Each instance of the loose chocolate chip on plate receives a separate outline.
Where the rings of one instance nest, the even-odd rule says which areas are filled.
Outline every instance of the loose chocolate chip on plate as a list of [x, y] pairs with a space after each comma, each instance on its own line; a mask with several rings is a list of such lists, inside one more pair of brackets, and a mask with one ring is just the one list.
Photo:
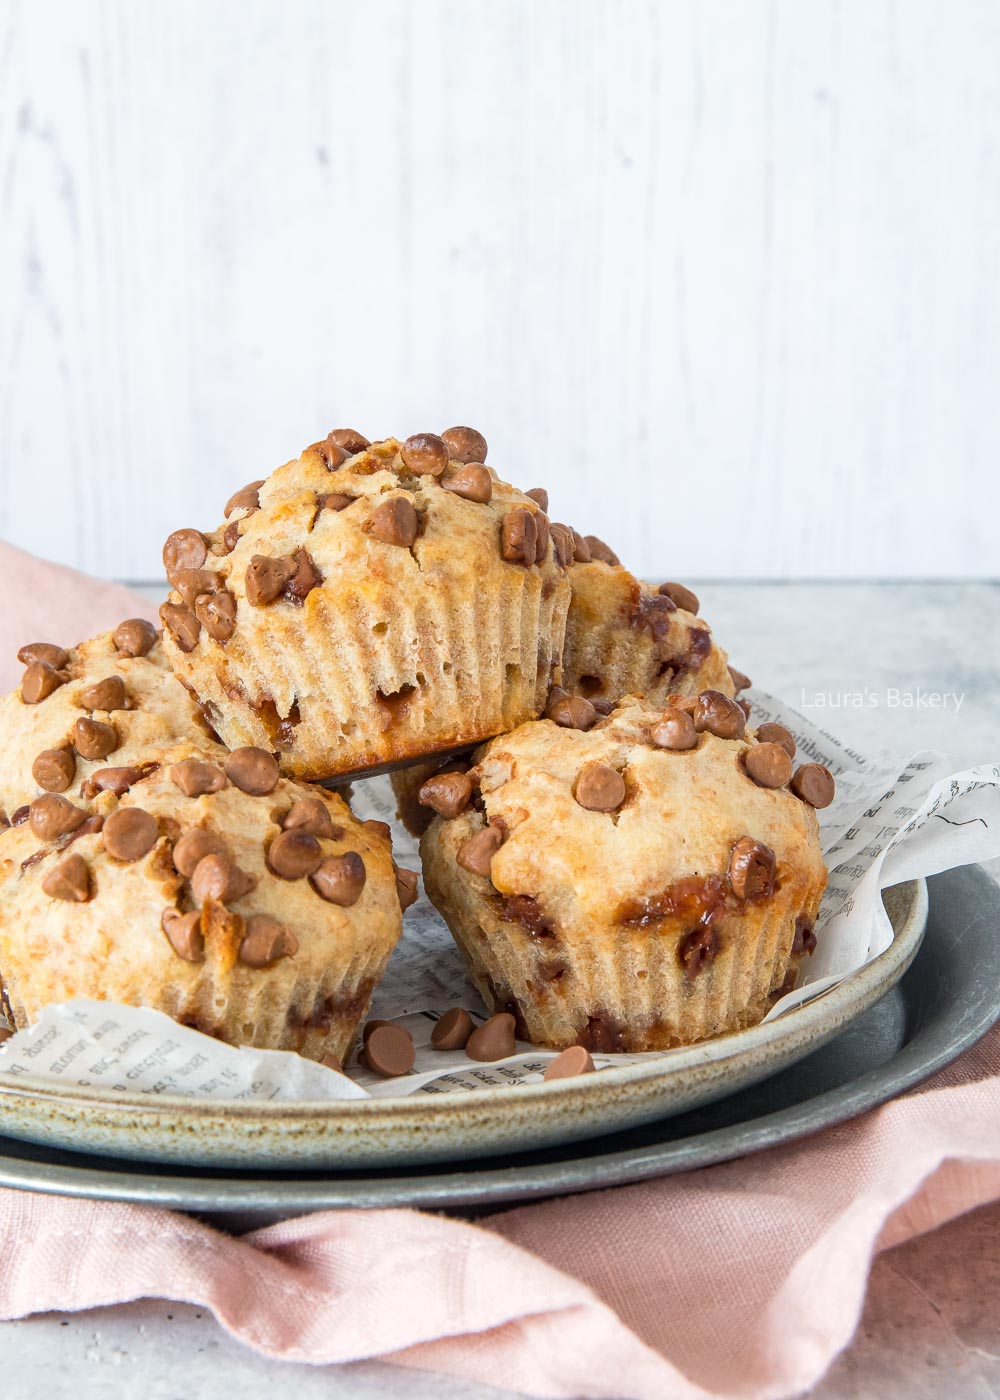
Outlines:
[[47, 794], [38, 798], [29, 805], [29, 823], [33, 834], [41, 840], [48, 842], [53, 841], [78, 829], [86, 819], [86, 812], [76, 806], [64, 797], [54, 794]]
[[431, 1037], [432, 1048], [439, 1050], [456, 1050], [464, 1048], [475, 1028], [471, 1016], [464, 1008], [456, 1007], [444, 1013], [434, 1026]]
[[194, 758], [190, 758], [173, 765], [169, 771], [170, 780], [189, 798], [217, 792], [226, 787], [226, 775], [217, 764]]
[[45, 699], [66, 682], [64, 676], [49, 664], [43, 661], [33, 661], [28, 664], [23, 675], [21, 685], [21, 700], [27, 704], [37, 704]]
[[785, 749], [778, 744], [767, 742], [759, 742], [745, 752], [743, 759], [743, 765], [748, 776], [759, 786], [772, 789], [784, 786], [790, 779], [792, 772], [792, 760]]
[[73, 733], [73, 740], [77, 753], [83, 758], [89, 761], [99, 761], [109, 756], [120, 744], [119, 734], [113, 724], [82, 717], [75, 722]]
[[155, 844], [158, 836], [158, 828], [156, 818], [142, 808], [124, 807], [113, 813], [105, 820], [102, 833], [105, 850], [115, 859], [125, 862], [138, 860], [149, 852]]
[[224, 509], [224, 518], [228, 519], [233, 512], [241, 509], [252, 513], [259, 508], [259, 489], [264, 483], [264, 479], [259, 479], [234, 493], [228, 500]]
[[201, 918], [199, 911], [183, 914], [175, 908], [168, 908], [163, 911], [161, 919], [161, 927], [174, 952], [185, 961], [196, 963], [203, 962], [205, 954], [205, 940], [200, 926]]
[[23, 645], [17, 653], [17, 658], [20, 663], [27, 666], [34, 662], [41, 662], [57, 670], [64, 668], [69, 660], [69, 653], [62, 647], [44, 642], [36, 642]]
[[467, 806], [472, 794], [472, 782], [467, 772], [450, 772], [431, 776], [421, 786], [418, 793], [418, 799], [421, 804], [428, 807], [446, 819], [457, 817]]
[[187, 878], [191, 877], [200, 862], [210, 854], [227, 855], [227, 848], [222, 839], [215, 834], [199, 828], [192, 828], [183, 832], [174, 845], [172, 856], [175, 867], [180, 874]]
[[601, 561], [613, 566], [618, 566], [620, 562], [619, 558], [610, 547], [597, 537], [592, 534], [585, 537], [591, 560]]
[[127, 695], [124, 680], [119, 676], [108, 676], [84, 689], [77, 695], [77, 702], [83, 709], [108, 712], [125, 709], [127, 705]]
[[621, 773], [609, 765], [593, 761], [582, 768], [574, 785], [574, 796], [577, 804], [588, 810], [599, 812], [612, 812], [618, 810], [624, 801], [626, 794], [626, 785]]
[[204, 563], [208, 553], [208, 544], [204, 536], [198, 531], [192, 528], [183, 528], [172, 533], [167, 539], [163, 548], [163, 562], [168, 580], [172, 583], [178, 571], [188, 569], [200, 569]]
[[298, 950], [298, 941], [290, 930], [268, 915], [255, 914], [246, 920], [246, 932], [239, 949], [238, 958], [245, 965], [255, 969], [265, 968], [282, 958], [294, 956]]
[[365, 1062], [371, 1070], [383, 1077], [397, 1077], [406, 1073], [412, 1068], [415, 1061], [415, 1049], [412, 1036], [404, 1028], [394, 1025], [384, 1025], [376, 1028], [369, 1036], [364, 1048]]
[[371, 517], [371, 533], [380, 541], [387, 544], [407, 548], [411, 547], [417, 538], [419, 524], [416, 511], [411, 500], [405, 496], [393, 496], [381, 502], [374, 510]]
[[[449, 450], [444, 440], [435, 434], [422, 433], [409, 436], [400, 449], [402, 460], [409, 471], [417, 475], [429, 474], [436, 477], [442, 474], [448, 465]], [[471, 460], [482, 460], [476, 457]]]
[[82, 903], [90, 900], [91, 892], [90, 870], [85, 860], [78, 854], [71, 854], [57, 864], [47, 873], [42, 882], [42, 891], [51, 897], [66, 901]]
[[802, 800], [815, 808], [825, 808], [832, 802], [835, 795], [835, 782], [833, 776], [825, 766], [815, 763], [807, 763], [796, 769], [790, 783], [791, 791]]
[[232, 750], [225, 762], [225, 772], [230, 781], [240, 790], [251, 795], [259, 796], [268, 794], [273, 791], [279, 780], [279, 768], [277, 762], [269, 752], [257, 747], [248, 746]]
[[651, 729], [650, 736], [653, 744], [660, 748], [672, 751], [688, 751], [697, 745], [697, 732], [690, 712], [671, 706], [664, 710], [663, 717]]
[[46, 791], [56, 793], [64, 792], [73, 781], [76, 767], [76, 757], [72, 749], [60, 748], [42, 751], [35, 759], [32, 766], [32, 776], [39, 787]]
[[441, 434], [441, 439], [446, 446], [447, 454], [452, 460], [464, 463], [485, 463], [488, 449], [486, 439], [476, 430], [463, 426], [455, 426]]
[[752, 683], [750, 678], [746, 674], [729, 664], [727, 668], [737, 693], [750, 687]]
[[403, 912], [416, 902], [418, 895], [418, 876], [416, 872], [394, 865], [394, 871], [396, 891], [400, 906]]
[[255, 607], [268, 606], [278, 599], [295, 570], [295, 564], [291, 556], [274, 557], [262, 555], [254, 555], [245, 573], [244, 582], [245, 595], [249, 604]]
[[773, 851], [766, 845], [748, 836], [743, 836], [732, 847], [729, 865], [729, 883], [736, 897], [744, 900], [767, 897], [772, 893], [776, 867], [776, 859]]
[[143, 777], [143, 770], [135, 765], [103, 768], [92, 773], [84, 786], [85, 795], [92, 796], [101, 791], [109, 791], [120, 797]]
[[366, 1021], [362, 1033], [362, 1043], [365, 1047], [370, 1037], [373, 1032], [381, 1027], [394, 1025], [392, 1020], [373, 1018]]
[[571, 696], [562, 691], [554, 692], [550, 699], [546, 712], [547, 717], [559, 726], [586, 731], [590, 729], [597, 721], [597, 712], [591, 702], [580, 696]]
[[535, 512], [523, 506], [516, 506], [505, 516], [501, 530], [501, 556], [504, 561], [529, 567], [535, 563], [538, 538]]
[[700, 606], [699, 599], [695, 593], [680, 583], [672, 582], [667, 582], [660, 585], [658, 591], [659, 595], [669, 598], [677, 607], [691, 614], [697, 614]]
[[544, 1072], [543, 1079], [547, 1081], [576, 1077], [595, 1070], [595, 1065], [588, 1050], [584, 1046], [574, 1045], [564, 1050], [549, 1063]]
[[503, 843], [503, 833], [496, 827], [489, 826], [470, 836], [459, 846], [456, 856], [457, 863], [463, 869], [486, 878], [490, 877], [492, 859]]
[[342, 907], [352, 906], [360, 897], [366, 882], [366, 872], [362, 856], [352, 851], [325, 857], [310, 877], [310, 882], [317, 893], [325, 900]]
[[317, 870], [324, 858], [318, 839], [307, 831], [293, 829], [281, 832], [272, 842], [267, 853], [267, 863], [272, 872], [280, 878], [288, 880], [296, 880], [310, 876]]
[[533, 488], [528, 490], [524, 493], [527, 497], [535, 502], [543, 513], [547, 513], [549, 509], [549, 499], [547, 490], [544, 488]]
[[161, 605], [159, 615], [165, 628], [181, 652], [187, 654], [195, 649], [202, 625], [192, 610], [185, 605], [168, 602]]
[[769, 722], [760, 725], [756, 732], [757, 740], [762, 743], [771, 743], [780, 745], [792, 760], [796, 757], [796, 742], [789, 730], [781, 724]]
[[147, 655], [157, 640], [157, 631], [151, 622], [140, 618], [132, 618], [122, 621], [115, 630], [112, 639], [119, 654], [125, 657], [134, 658]]
[[743, 736], [747, 718], [735, 701], [716, 690], [708, 689], [699, 694], [694, 713], [694, 724], [697, 731], [707, 731], [718, 737], [725, 739], [737, 739]]
[[196, 617], [213, 640], [220, 642], [228, 641], [235, 629], [237, 608], [236, 599], [228, 590], [221, 590], [213, 594], [198, 597], [194, 605]]
[[465, 499], [484, 504], [491, 500], [493, 487], [493, 478], [488, 469], [482, 464], [470, 464], [463, 467], [452, 475], [441, 480], [443, 488]]
[[492, 1016], [472, 1033], [465, 1047], [466, 1054], [470, 1058], [480, 1062], [493, 1062], [507, 1057], [516, 1053], [515, 1028], [515, 1018], [511, 1013], [503, 1012]]
[[335, 839], [343, 833], [333, 822], [329, 811], [324, 802], [316, 796], [297, 800], [282, 820], [283, 830], [299, 830], [320, 838]]
[[328, 441], [332, 442], [346, 452], [349, 456], [353, 456], [367, 449], [370, 445], [369, 440], [354, 429], [334, 429], [328, 435]]

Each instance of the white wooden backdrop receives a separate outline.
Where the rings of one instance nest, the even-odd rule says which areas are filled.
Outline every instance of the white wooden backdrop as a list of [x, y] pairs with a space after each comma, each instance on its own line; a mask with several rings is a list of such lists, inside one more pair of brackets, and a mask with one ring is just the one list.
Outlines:
[[676, 0], [0, 0], [0, 534], [22, 546], [109, 576], [156, 578], [163, 535], [178, 524], [215, 524], [226, 496], [338, 424], [379, 436], [470, 422], [489, 436], [492, 462], [523, 485], [548, 484], [556, 517], [606, 536], [636, 569], [685, 577], [994, 575], [1000, 496], [1000, 5], [991, 0]]

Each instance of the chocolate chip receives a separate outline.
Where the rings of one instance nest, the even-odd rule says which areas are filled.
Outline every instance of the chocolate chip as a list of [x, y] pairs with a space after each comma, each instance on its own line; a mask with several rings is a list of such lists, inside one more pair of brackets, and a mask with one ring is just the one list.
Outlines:
[[396, 890], [401, 910], [403, 912], [416, 902], [419, 893], [417, 872], [394, 865], [394, 871]]
[[549, 501], [547, 489], [541, 488], [533, 488], [526, 491], [524, 494], [538, 505], [541, 511], [547, 514], [549, 507]]
[[620, 563], [619, 557], [604, 542], [594, 535], [587, 535], [585, 539], [589, 552], [590, 559], [606, 563], [617, 567]]
[[551, 696], [546, 712], [547, 717], [559, 726], [585, 731], [590, 729], [597, 721], [597, 712], [592, 704], [581, 696], [571, 696], [561, 691]]
[[215, 834], [199, 828], [191, 828], [182, 833], [174, 845], [172, 855], [174, 865], [178, 872], [186, 878], [190, 879], [198, 865], [207, 856], [213, 854], [228, 855], [227, 847], [220, 837]]
[[463, 426], [451, 427], [441, 434], [441, 439], [446, 446], [447, 454], [452, 460], [464, 463], [485, 463], [488, 449], [486, 439], [476, 430]]
[[65, 677], [44, 661], [33, 661], [27, 665], [22, 678], [21, 687], [21, 700], [27, 704], [38, 704], [65, 683]]
[[331, 1052], [327, 1052], [321, 1058], [319, 1062], [320, 1064], [336, 1073], [344, 1074], [344, 1067], [342, 1061], [335, 1055]]
[[794, 737], [786, 727], [780, 724], [769, 722], [760, 725], [756, 732], [758, 742], [777, 744], [782, 747], [792, 760], [796, 754], [796, 743]]
[[662, 596], [668, 597], [677, 607], [691, 614], [697, 614], [700, 606], [699, 599], [695, 593], [680, 583], [672, 582], [666, 582], [659, 586], [658, 593]]
[[752, 684], [751, 680], [747, 675], [730, 664], [727, 667], [735, 688], [736, 692], [749, 688]]
[[104, 823], [102, 835], [105, 849], [110, 856], [124, 862], [131, 862], [139, 859], [149, 852], [155, 844], [158, 837], [158, 828], [156, 818], [142, 809], [133, 807], [120, 809], [108, 816]]
[[76, 806], [64, 797], [53, 794], [47, 794], [38, 798], [29, 805], [29, 822], [32, 832], [39, 840], [51, 842], [78, 829], [86, 819], [86, 812]]
[[255, 555], [247, 568], [244, 579], [245, 595], [250, 606], [259, 607], [270, 605], [278, 599], [295, 570], [295, 564], [291, 556], [274, 557], [262, 555]]
[[82, 717], [75, 722], [73, 733], [73, 740], [77, 753], [83, 758], [89, 761], [99, 761], [109, 756], [119, 746], [120, 740], [115, 726], [110, 723]]
[[574, 548], [573, 533], [570, 528], [562, 524], [553, 522], [550, 526], [550, 531], [557, 562], [564, 568], [569, 566], [574, 560]]
[[746, 717], [735, 701], [716, 690], [708, 689], [699, 694], [694, 711], [694, 725], [698, 732], [707, 731], [718, 737], [725, 739], [737, 739], [742, 737], [746, 723]]
[[587, 810], [602, 812], [616, 811], [625, 800], [626, 786], [622, 775], [614, 768], [599, 762], [592, 762], [582, 767], [574, 787], [574, 796], [577, 803]]
[[11, 815], [10, 822], [10, 826], [14, 828], [24, 824], [29, 818], [30, 807], [26, 804], [17, 808]]
[[535, 563], [538, 538], [534, 511], [522, 506], [516, 506], [505, 516], [501, 529], [501, 556], [504, 561], [529, 567]]
[[497, 827], [487, 826], [464, 840], [457, 850], [456, 859], [459, 867], [485, 878], [490, 878], [492, 859], [503, 843], [503, 834]]
[[550, 525], [548, 517], [544, 512], [540, 511], [535, 513], [536, 536], [535, 563], [543, 562], [548, 550], [550, 535]]
[[467, 806], [472, 794], [472, 782], [467, 772], [449, 772], [433, 776], [425, 781], [421, 786], [418, 793], [418, 799], [421, 804], [428, 807], [446, 819], [457, 817]]
[[515, 1028], [515, 1017], [505, 1011], [492, 1016], [471, 1034], [465, 1048], [468, 1057], [479, 1062], [493, 1062], [507, 1057], [516, 1053]]
[[317, 893], [325, 900], [342, 907], [349, 907], [355, 904], [360, 897], [366, 882], [366, 871], [362, 856], [353, 851], [325, 857], [310, 877], [310, 882]]
[[456, 1007], [444, 1013], [434, 1026], [431, 1037], [432, 1047], [437, 1050], [456, 1050], [464, 1048], [475, 1028], [471, 1016], [464, 1008]]
[[120, 797], [143, 777], [143, 770], [136, 766], [105, 767], [92, 773], [84, 786], [85, 796], [93, 796], [100, 791], [109, 791]]
[[368, 1068], [383, 1077], [397, 1077], [406, 1073], [412, 1068], [415, 1061], [415, 1049], [412, 1035], [402, 1027], [390, 1024], [377, 1027], [369, 1036], [364, 1048], [365, 1062]]
[[172, 533], [165, 542], [162, 556], [167, 578], [173, 584], [175, 576], [179, 571], [187, 569], [200, 569], [206, 560], [208, 552], [208, 544], [204, 536], [198, 531], [191, 528], [183, 528]]
[[567, 1048], [548, 1064], [542, 1077], [546, 1081], [575, 1077], [595, 1071], [595, 1065], [588, 1050], [584, 1046], [575, 1045]]
[[39, 787], [46, 791], [56, 793], [64, 792], [71, 784], [75, 775], [76, 765], [76, 757], [72, 749], [60, 748], [45, 750], [37, 756], [32, 766], [32, 776]]
[[53, 898], [78, 903], [88, 902], [91, 897], [90, 869], [83, 857], [78, 854], [72, 854], [63, 859], [48, 872], [42, 881], [43, 892]]
[[773, 851], [766, 845], [748, 836], [743, 836], [732, 847], [728, 871], [730, 887], [737, 898], [744, 900], [767, 897], [772, 893], [776, 868], [776, 859]]
[[231, 522], [226, 527], [222, 535], [222, 548], [221, 553], [226, 554], [232, 553], [240, 539], [240, 520], [238, 519]]
[[682, 938], [678, 946], [678, 957], [689, 979], [693, 980], [716, 955], [719, 950], [720, 943], [719, 936], [712, 927], [696, 929]]
[[314, 443], [305, 449], [301, 456], [306, 457], [309, 453], [318, 456], [328, 471], [335, 471], [348, 459], [349, 453], [340, 445], [328, 438], [328, 439]]
[[112, 640], [120, 655], [130, 658], [146, 656], [155, 644], [158, 634], [152, 623], [142, 618], [133, 618], [122, 621], [112, 634]]
[[681, 695], [673, 693], [667, 697], [667, 703], [669, 707], [678, 709], [693, 716], [698, 706], [698, 695]]
[[610, 699], [595, 696], [591, 696], [590, 701], [598, 716], [602, 718], [606, 718], [612, 714], [616, 707], [615, 702]]
[[201, 625], [195, 614], [186, 605], [167, 602], [160, 606], [159, 613], [161, 621], [180, 651], [186, 654], [194, 650], [201, 630]]
[[737, 702], [744, 714], [747, 720], [749, 721], [751, 713], [751, 706], [749, 701], [745, 698], [741, 698], [737, 700]]
[[335, 839], [343, 832], [335, 826], [328, 809], [323, 801], [316, 797], [298, 799], [288, 811], [281, 824], [284, 830], [298, 830], [319, 838]]
[[463, 498], [479, 503], [487, 503], [492, 499], [493, 479], [488, 469], [480, 464], [471, 464], [463, 467], [452, 475], [441, 481], [443, 488]]
[[188, 607], [193, 609], [199, 597], [215, 593], [224, 587], [224, 582], [216, 572], [210, 569], [189, 569], [179, 571], [175, 577], [174, 587]]
[[70, 654], [63, 648], [53, 644], [42, 642], [36, 642], [23, 645], [17, 653], [17, 658], [20, 663], [27, 666], [35, 662], [41, 662], [51, 667], [55, 670], [60, 670], [68, 664]]
[[328, 440], [339, 447], [350, 456], [354, 456], [370, 447], [370, 441], [354, 429], [334, 429], [328, 435]]
[[317, 516], [328, 510], [338, 513], [353, 503], [354, 498], [348, 495], [334, 492], [336, 493], [319, 493], [316, 497]]
[[363, 1027], [362, 1036], [362, 1045], [367, 1047], [367, 1043], [372, 1033], [381, 1027], [390, 1026], [394, 1024], [391, 1020], [375, 1018], [368, 1019]]
[[323, 859], [322, 850], [316, 837], [307, 831], [293, 829], [281, 832], [272, 842], [267, 854], [267, 863], [272, 872], [282, 879], [295, 880], [310, 876], [317, 870]]
[[204, 855], [197, 863], [190, 877], [192, 893], [197, 901], [203, 904], [208, 901], [224, 902], [239, 899], [257, 886], [257, 877], [241, 870], [234, 865], [226, 853], [212, 852]]
[[185, 961], [196, 963], [204, 962], [205, 948], [205, 940], [200, 926], [201, 918], [199, 911], [182, 914], [175, 908], [168, 908], [163, 911], [161, 919], [161, 927], [175, 953]]
[[190, 758], [173, 765], [169, 772], [170, 779], [185, 796], [193, 797], [217, 792], [226, 787], [226, 775], [218, 765], [195, 758]]
[[246, 924], [246, 933], [241, 943], [238, 955], [239, 961], [253, 969], [261, 969], [269, 966], [283, 957], [293, 957], [298, 951], [298, 941], [290, 931], [268, 915], [255, 914], [249, 917]]
[[690, 712], [671, 706], [664, 710], [663, 717], [651, 728], [650, 735], [652, 743], [660, 748], [672, 751], [688, 751], [697, 745], [697, 732]]
[[804, 916], [798, 916], [796, 920], [792, 948], [792, 955], [810, 955], [814, 952], [817, 945], [817, 941], [813, 926]]
[[392, 496], [380, 503], [372, 513], [370, 524], [372, 534], [383, 543], [406, 548], [411, 547], [417, 538], [418, 530], [418, 518], [412, 502], [407, 496]]
[[125, 709], [127, 705], [126, 687], [121, 676], [108, 676], [84, 689], [77, 695], [77, 703], [84, 709], [108, 712]]
[[195, 615], [210, 637], [219, 642], [227, 642], [235, 629], [237, 608], [236, 599], [228, 590], [222, 590], [210, 595], [199, 597], [194, 604]]
[[800, 766], [795, 772], [791, 780], [790, 786], [793, 793], [802, 800], [815, 808], [825, 808], [832, 802], [835, 795], [835, 782], [833, 776], [825, 766], [815, 763], [809, 763]]
[[259, 507], [259, 489], [264, 483], [264, 479], [259, 479], [234, 493], [228, 500], [224, 509], [224, 518], [228, 519], [233, 512], [240, 509], [250, 512], [256, 511]]
[[[400, 448], [400, 454], [405, 467], [413, 474], [439, 476], [446, 470], [449, 458], [449, 450], [442, 438], [434, 434], [421, 433], [409, 436]], [[477, 458], [470, 460], [481, 460]]]
[[571, 529], [574, 550], [573, 557], [574, 562], [580, 563], [591, 562], [592, 558], [591, 550], [587, 540], [576, 529]]
[[257, 796], [272, 793], [280, 778], [278, 763], [269, 752], [257, 747], [241, 747], [230, 753], [225, 762], [225, 773], [234, 786], [246, 793]]
[[296, 604], [301, 604], [311, 591], [319, 586], [323, 581], [322, 574], [305, 548], [299, 548], [292, 556], [293, 570], [283, 589], [285, 598]]
[[363, 826], [371, 831], [377, 837], [391, 842], [391, 828], [388, 823], [373, 819], [368, 819], [363, 822]]
[[749, 777], [759, 786], [772, 789], [784, 786], [790, 779], [792, 772], [792, 760], [785, 749], [777, 744], [768, 742], [758, 743], [745, 752], [743, 759], [743, 766]]

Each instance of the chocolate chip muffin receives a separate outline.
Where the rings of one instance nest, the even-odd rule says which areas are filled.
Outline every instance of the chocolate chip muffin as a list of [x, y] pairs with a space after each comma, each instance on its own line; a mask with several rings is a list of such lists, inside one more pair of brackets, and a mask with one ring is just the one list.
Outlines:
[[117, 628], [71, 649], [47, 642], [24, 645], [17, 655], [25, 668], [19, 689], [0, 699], [0, 825], [10, 824], [36, 798], [46, 792], [86, 801], [102, 791], [121, 791], [140, 775], [155, 753], [179, 743], [212, 745], [215, 741], [196, 702], [173, 676], [155, 627], [143, 619], [128, 619]]
[[539, 714], [560, 668], [570, 588], [539, 502], [504, 482], [485, 464], [486, 442], [470, 428], [371, 443], [352, 430], [336, 430], [297, 459], [235, 494], [226, 507], [226, 523], [210, 534], [180, 529], [168, 538], [163, 555], [173, 591], [161, 611], [168, 654], [178, 676], [204, 702], [212, 725], [229, 746], [257, 745], [276, 753], [284, 773], [319, 780], [383, 768], [479, 741]]
[[26, 819], [0, 834], [0, 962], [9, 1012], [18, 1029], [34, 1021], [45, 1005], [91, 997], [152, 1008], [232, 1044], [294, 1050], [310, 1057], [346, 1054], [401, 930], [401, 897], [408, 898], [406, 872], [396, 872], [385, 824], [359, 822], [338, 795], [283, 779], [272, 755], [258, 749], [207, 752], [187, 746], [160, 753], [160, 764], [119, 795], [104, 789], [86, 806], [49, 791], [31, 803]]
[[419, 795], [436, 813], [421, 842], [426, 892], [447, 923], [490, 1010], [514, 1012], [521, 1035], [541, 1047], [633, 1051], [661, 1050], [737, 1030], [758, 1022], [815, 944], [813, 929], [826, 879], [814, 809], [832, 800], [834, 782], [825, 768], [794, 764], [794, 739], [780, 726], [748, 732], [743, 711], [730, 697], [711, 689], [658, 707], [630, 697], [608, 717], [600, 718], [584, 699], [574, 698], [575, 724], [533, 721], [479, 749], [468, 772], [430, 778]]
[[662, 704], [671, 693], [693, 694], [710, 687], [732, 697], [736, 688], [724, 651], [715, 644], [709, 625], [697, 616], [700, 601], [690, 589], [673, 582], [654, 587], [637, 579], [626, 569], [603, 558], [589, 558], [589, 546], [584, 540], [568, 573], [572, 594], [567, 622], [562, 684], [568, 692], [596, 700], [615, 702], [627, 695], [642, 694], [652, 703]]

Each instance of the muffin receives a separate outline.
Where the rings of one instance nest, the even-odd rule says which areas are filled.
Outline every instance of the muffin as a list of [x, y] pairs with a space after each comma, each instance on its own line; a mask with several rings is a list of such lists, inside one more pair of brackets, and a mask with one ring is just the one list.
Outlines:
[[256, 745], [276, 753], [285, 774], [321, 781], [381, 769], [481, 741], [542, 713], [550, 686], [559, 679], [570, 587], [539, 502], [502, 481], [484, 463], [486, 442], [472, 429], [371, 443], [351, 430], [337, 430], [268, 477], [236, 493], [226, 507], [226, 523], [208, 536], [187, 528], [170, 535], [163, 556], [173, 591], [161, 611], [167, 652], [178, 677], [202, 700], [211, 723], [228, 746]]
[[86, 806], [49, 792], [32, 802], [26, 819], [0, 834], [0, 963], [10, 1013], [18, 1029], [32, 1023], [46, 1005], [90, 997], [160, 1010], [180, 1022], [232, 1044], [298, 1051], [308, 1057], [345, 1056], [401, 931], [400, 888], [385, 824], [358, 821], [340, 796], [280, 778], [274, 757], [261, 750], [214, 751], [184, 746], [158, 753], [159, 763], [119, 794], [104, 789]]
[[530, 722], [478, 750], [472, 770], [427, 780], [420, 796], [436, 813], [421, 842], [425, 889], [449, 926], [489, 1009], [514, 1013], [521, 1036], [542, 1047], [636, 1052], [666, 1049], [741, 1029], [759, 1021], [815, 944], [814, 925], [826, 879], [814, 808], [832, 800], [834, 780], [817, 764], [794, 767], [794, 740], [780, 725], [747, 731], [743, 710], [728, 696], [711, 689], [660, 708], [630, 697], [604, 719], [580, 696], [566, 701], [560, 719]]
[[119, 787], [136, 776], [153, 752], [178, 743], [213, 746], [215, 740], [197, 704], [177, 680], [168, 666], [156, 628], [143, 619], [127, 619], [114, 630], [70, 649], [45, 642], [23, 646], [18, 655], [25, 668], [19, 689], [0, 700], [0, 825], [9, 824], [20, 810], [44, 792], [60, 793], [74, 800]]

